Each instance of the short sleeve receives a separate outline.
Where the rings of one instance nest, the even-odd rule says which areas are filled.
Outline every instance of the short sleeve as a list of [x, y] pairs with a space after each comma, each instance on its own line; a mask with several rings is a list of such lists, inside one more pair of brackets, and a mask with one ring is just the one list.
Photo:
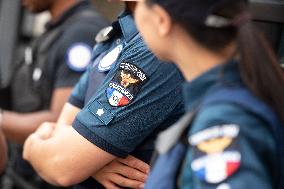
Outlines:
[[238, 189], [240, 188], [245, 189], [256, 188], [271, 189], [272, 187], [274, 173], [273, 169], [277, 167], [276, 143], [267, 125], [260, 119], [238, 107], [230, 104], [217, 104], [206, 108], [199, 113], [194, 122], [189, 138], [190, 145], [186, 158], [181, 177], [182, 188], [207, 189]]
[[148, 136], [163, 123], [166, 119], [171, 120], [168, 118], [176, 119], [183, 113], [183, 108], [175, 109], [182, 104], [181, 90], [181, 86], [183, 79], [177, 68], [172, 64], [166, 64], [159, 61], [154, 56], [148, 49], [141, 38], [139, 38], [124, 48], [117, 62], [116, 67], [109, 72], [104, 82], [97, 93], [93, 97], [91, 101], [86, 105], [76, 118], [73, 127], [83, 136], [100, 148], [116, 156], [123, 157], [131, 152]]
[[54, 80], [54, 88], [65, 87], [71, 87], [75, 85], [79, 79], [81, 75], [86, 69], [91, 60], [92, 50], [95, 43], [94, 38], [97, 32], [97, 28], [92, 27], [86, 23], [76, 23], [66, 29], [59, 40], [53, 51], [53, 57], [51, 60], [51, 64], [55, 64], [55, 72], [56, 72]]
[[81, 76], [81, 77], [79, 81], [75, 86], [73, 89], [68, 101], [71, 104], [81, 109], [83, 108], [85, 99], [85, 95], [87, 90], [88, 78], [89, 78], [90, 68]]

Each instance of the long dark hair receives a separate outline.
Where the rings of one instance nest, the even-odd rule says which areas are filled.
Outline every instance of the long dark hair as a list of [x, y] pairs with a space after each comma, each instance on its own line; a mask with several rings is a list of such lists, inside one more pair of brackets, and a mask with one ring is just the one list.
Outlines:
[[[174, 22], [180, 24], [190, 35], [194, 39], [201, 45], [210, 50], [218, 52], [223, 49], [229, 44], [234, 41], [237, 41], [239, 54], [241, 59], [239, 64], [239, 70], [243, 81], [248, 88], [256, 95], [273, 108], [280, 118], [284, 123], [284, 76], [283, 71], [275, 55], [262, 34], [254, 26], [251, 20], [241, 18], [249, 14], [247, 3], [243, 0], [235, 0], [225, 4], [221, 8], [214, 10], [214, 14], [221, 15], [232, 20], [232, 24], [220, 28], [208, 27], [198, 21], [203, 19], [201, 17], [194, 17], [193, 14], [198, 14], [194, 9], [194, 5], [190, 4], [187, 0], [147, 0], [147, 5], [157, 4], [164, 8], [169, 14]], [[199, 0], [200, 3], [206, 3]]]

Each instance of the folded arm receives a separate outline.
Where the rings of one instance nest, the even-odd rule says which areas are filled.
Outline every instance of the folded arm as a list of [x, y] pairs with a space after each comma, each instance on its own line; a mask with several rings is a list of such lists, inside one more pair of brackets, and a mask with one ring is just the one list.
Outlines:
[[79, 134], [70, 126], [61, 126], [60, 129], [56, 130], [50, 138], [46, 139], [36, 132], [29, 137], [25, 143], [23, 157], [30, 162], [42, 178], [53, 184], [63, 186], [67, 186], [76, 184], [88, 178], [92, 173], [96, 172], [116, 157], [102, 150], [91, 143]]

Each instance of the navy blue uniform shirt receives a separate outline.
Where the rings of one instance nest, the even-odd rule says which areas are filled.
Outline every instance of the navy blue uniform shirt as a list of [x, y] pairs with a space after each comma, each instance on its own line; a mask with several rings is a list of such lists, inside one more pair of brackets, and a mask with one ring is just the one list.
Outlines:
[[[254, 189], [258, 188], [265, 189], [271, 189], [273, 185], [274, 172], [277, 168], [276, 142], [267, 123], [261, 118], [250, 113], [240, 106], [232, 103], [216, 103], [203, 108], [196, 116], [189, 132], [189, 141], [191, 145], [188, 149], [185, 162], [183, 166], [179, 184], [181, 189]], [[217, 83], [221, 82], [226, 85], [238, 85], [242, 83], [238, 70], [237, 63], [233, 61], [226, 65], [217, 67], [205, 73], [193, 81], [185, 85], [184, 89], [186, 110], [191, 111], [196, 104], [199, 103], [204, 95], [210, 95], [210, 89]]]
[[[94, 51], [95, 56], [94, 63], [84, 75], [74, 90], [69, 101], [72, 104], [82, 109], [77, 116], [73, 124], [73, 128], [85, 138], [103, 150], [116, 156], [125, 158], [129, 153], [149, 163], [153, 149], [153, 142], [157, 133], [161, 130], [166, 128], [173, 123], [182, 115], [184, 111], [181, 94], [181, 85], [183, 78], [175, 65], [162, 63], [155, 57], [147, 47], [136, 29], [132, 15], [126, 12], [119, 17], [118, 22], [113, 24], [116, 33], [111, 39], [97, 46]], [[95, 81], [99, 86], [89, 82], [96, 77], [98, 72], [99, 74], [109, 71], [104, 80]], [[118, 50], [120, 53], [113, 63], [104, 60], [112, 60]], [[85, 185], [85, 188], [96, 188], [93, 186]]]

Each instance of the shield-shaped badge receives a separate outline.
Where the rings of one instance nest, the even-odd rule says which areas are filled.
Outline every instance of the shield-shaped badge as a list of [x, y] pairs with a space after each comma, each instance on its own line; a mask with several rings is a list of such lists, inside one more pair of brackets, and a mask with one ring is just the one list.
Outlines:
[[106, 90], [106, 94], [110, 105], [112, 106], [119, 107], [127, 105], [134, 100], [134, 99], [144, 83], [148, 80], [148, 78], [142, 69], [141, 69], [137, 66], [131, 63], [123, 62], [121, 62], [119, 68], [116, 73], [112, 80], [109, 84], [107, 89]]
[[215, 126], [204, 130], [192, 135], [189, 139], [190, 144], [193, 146], [193, 160], [191, 164], [191, 167], [196, 177], [203, 181], [214, 184], [219, 183], [223, 181], [232, 175], [237, 171], [240, 166], [241, 158], [241, 154], [239, 150], [238, 141], [239, 125], [230, 124], [229, 125]]

